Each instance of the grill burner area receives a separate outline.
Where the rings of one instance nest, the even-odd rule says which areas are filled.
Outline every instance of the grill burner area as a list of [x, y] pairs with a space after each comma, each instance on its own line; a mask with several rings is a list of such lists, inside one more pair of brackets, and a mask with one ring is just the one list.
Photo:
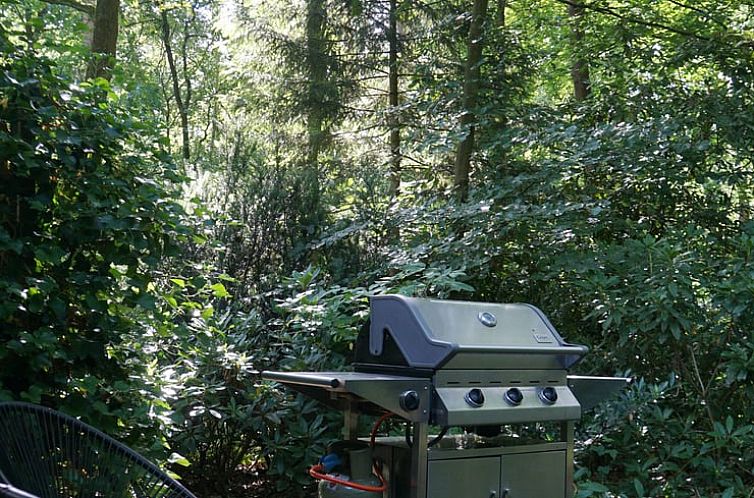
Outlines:
[[[582, 412], [625, 386], [629, 379], [569, 376], [567, 371], [587, 353], [588, 347], [566, 343], [542, 312], [532, 305], [482, 303], [410, 298], [394, 295], [371, 297], [370, 323], [360, 332], [355, 345], [354, 372], [262, 372], [265, 379], [277, 381], [345, 413], [345, 439], [357, 439], [358, 414], [375, 415], [392, 414], [407, 421], [409, 432], [405, 438], [375, 437], [374, 455], [381, 463], [386, 484], [382, 497], [407, 498], [505, 497], [514, 498], [570, 498], [573, 493], [573, 425]], [[517, 427], [541, 422], [554, 423], [561, 435], [554, 441], [539, 441], [499, 436], [504, 425], [509, 435]], [[452, 427], [464, 428], [466, 434], [489, 441], [472, 446], [456, 442], [463, 436], [441, 438]], [[439, 436], [428, 434], [431, 426], [439, 426]]]

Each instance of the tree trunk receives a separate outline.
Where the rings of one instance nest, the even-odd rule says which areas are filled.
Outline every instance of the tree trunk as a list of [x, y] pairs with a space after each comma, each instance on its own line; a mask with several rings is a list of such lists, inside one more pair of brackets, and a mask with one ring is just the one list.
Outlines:
[[497, 24], [500, 28], [504, 28], [506, 24], [506, 14], [507, 0], [498, 0], [497, 20]]
[[308, 166], [318, 172], [319, 157], [324, 141], [324, 115], [322, 104], [325, 97], [327, 78], [325, 59], [324, 8], [322, 0], [307, 0], [306, 31], [306, 68], [308, 75], [308, 110], [307, 121], [308, 143], [308, 154], [307, 158]]
[[190, 36], [190, 32], [191, 24], [195, 21], [196, 13], [192, 7], [191, 12], [191, 17], [187, 17], [184, 21], [184, 27], [182, 51], [182, 66], [185, 92], [183, 102], [183, 112], [181, 113], [182, 135], [182, 157], [187, 160], [190, 158], [190, 142], [188, 116], [193, 94], [191, 79], [188, 66], [188, 44]]
[[572, 23], [572, 28], [573, 48], [576, 55], [572, 64], [571, 73], [574, 89], [574, 96], [577, 101], [583, 101], [591, 94], [591, 86], [589, 70], [587, 63], [582, 57], [580, 52], [582, 48], [581, 43], [584, 37], [584, 32], [582, 24], [584, 13], [584, 6], [573, 4], [569, 4], [568, 8]]
[[326, 111], [325, 107], [328, 103], [327, 49], [325, 37], [325, 14], [323, 0], [307, 0], [306, 23], [306, 49], [305, 68], [308, 82], [307, 91], [307, 152], [304, 176], [305, 223], [315, 228], [320, 222], [320, 197], [321, 185], [320, 156], [325, 146], [326, 140]]
[[97, 0], [94, 16], [94, 24], [91, 48], [93, 56], [87, 70], [87, 78], [95, 78], [100, 77], [109, 80], [115, 60], [119, 25], [119, 10], [120, 0]]
[[468, 38], [468, 54], [464, 74], [463, 97], [463, 107], [464, 111], [460, 119], [460, 128], [467, 133], [457, 148], [455, 159], [454, 178], [454, 189], [459, 200], [466, 201], [468, 197], [470, 169], [470, 161], [474, 146], [474, 123], [476, 119], [474, 112], [476, 106], [480, 83], [480, 68], [482, 56], [482, 30], [488, 8], [488, 0], [474, 0], [471, 23]]
[[388, 125], [390, 132], [389, 142], [390, 146], [390, 193], [391, 197], [398, 196], [401, 177], [400, 125], [400, 121], [398, 115], [399, 93], [398, 87], [399, 83], [398, 78], [398, 43], [396, 11], [397, 9], [397, 0], [390, 0], [389, 9], [389, 27], [388, 31], [389, 53], [389, 104]]
[[[187, 160], [190, 159], [190, 142], [188, 118], [188, 100], [184, 100], [180, 86], [179, 79], [172, 47], [170, 26], [167, 11], [162, 9], [161, 16], [161, 29], [162, 39], [166, 54], [170, 73], [174, 99], [175, 99], [180, 119], [182, 132], [182, 157]], [[186, 98], [190, 98], [190, 93]]]

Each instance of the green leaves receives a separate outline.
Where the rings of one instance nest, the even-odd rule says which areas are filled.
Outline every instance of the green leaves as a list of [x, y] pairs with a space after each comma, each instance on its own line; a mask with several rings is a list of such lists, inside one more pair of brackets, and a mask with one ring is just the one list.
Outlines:
[[[134, 338], [161, 328], [162, 302], [158, 300], [158, 263], [186, 237], [183, 214], [170, 179], [176, 177], [173, 164], [163, 162], [151, 139], [139, 134], [143, 129], [131, 122], [125, 110], [108, 101], [106, 81], [78, 86], [68, 85], [47, 59], [26, 47], [14, 46], [0, 34], [0, 124], [0, 184], [0, 311], [0, 349], [4, 368], [0, 373], [1, 394], [59, 407], [113, 433], [148, 420], [146, 414], [134, 415], [129, 405], [144, 402], [142, 348], [149, 349], [149, 345], [132, 343]], [[133, 180], [148, 175], [150, 179]]]
[[577, 493], [575, 495], [576, 498], [602, 497], [611, 491], [609, 488], [601, 484], [596, 482], [587, 481], [579, 484]]
[[185, 457], [175, 452], [170, 455], [168, 459], [168, 463], [177, 464], [183, 467], [189, 467], [191, 464], [189, 460]]
[[172, 278], [169, 280], [180, 288], [183, 289], [186, 287], [186, 282], [184, 279], [176, 278]]
[[229, 297], [230, 295], [223, 284], [218, 282], [218, 283], [213, 284], [209, 287], [212, 291], [214, 297], [221, 298]]

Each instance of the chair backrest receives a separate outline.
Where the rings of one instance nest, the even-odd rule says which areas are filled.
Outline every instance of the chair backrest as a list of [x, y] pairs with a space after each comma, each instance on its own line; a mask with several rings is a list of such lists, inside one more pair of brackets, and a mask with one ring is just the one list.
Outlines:
[[98, 430], [71, 417], [48, 408], [21, 402], [1, 402], [0, 407], [0, 473], [10, 485], [42, 498], [196, 498], [193, 494], [142, 456]]
[[40, 498], [36, 496], [14, 487], [12, 485], [5, 483], [0, 483], [0, 498]]

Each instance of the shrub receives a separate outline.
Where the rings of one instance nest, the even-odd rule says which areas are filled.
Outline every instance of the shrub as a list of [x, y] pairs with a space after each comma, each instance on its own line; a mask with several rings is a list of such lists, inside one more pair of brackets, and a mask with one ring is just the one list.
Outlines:
[[178, 254], [179, 244], [189, 233], [174, 185], [182, 179], [162, 151], [149, 124], [132, 118], [112, 100], [105, 80], [74, 86], [58, 76], [52, 63], [33, 51], [13, 44], [0, 32], [0, 194], [0, 363], [0, 399], [18, 398], [63, 409], [110, 433], [120, 431], [119, 418], [149, 425], [140, 376], [146, 370], [139, 351], [123, 347], [134, 337], [148, 335], [159, 312], [157, 270], [162, 260]]

